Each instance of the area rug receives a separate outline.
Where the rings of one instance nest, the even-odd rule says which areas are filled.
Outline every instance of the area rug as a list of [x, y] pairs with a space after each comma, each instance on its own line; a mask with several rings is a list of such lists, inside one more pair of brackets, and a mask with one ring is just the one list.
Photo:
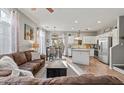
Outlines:
[[[37, 78], [41, 78], [46, 79], [46, 68], [50, 62], [48, 61], [47, 60], [45, 66], [41, 69], [39, 71], [35, 76]], [[68, 67], [67, 72], [67, 76], [77, 76], [78, 75], [69, 65]], [[67, 63], [64, 64], [68, 65]]]

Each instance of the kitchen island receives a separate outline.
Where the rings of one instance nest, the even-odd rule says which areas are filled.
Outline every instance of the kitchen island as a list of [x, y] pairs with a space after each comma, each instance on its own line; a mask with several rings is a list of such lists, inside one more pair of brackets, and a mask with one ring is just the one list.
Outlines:
[[89, 65], [90, 55], [90, 50], [88, 49], [74, 48], [72, 50], [72, 62], [80, 64]]

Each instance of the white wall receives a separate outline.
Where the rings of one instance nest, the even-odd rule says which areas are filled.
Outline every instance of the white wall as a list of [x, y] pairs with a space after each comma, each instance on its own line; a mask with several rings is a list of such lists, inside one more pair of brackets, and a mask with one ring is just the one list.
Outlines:
[[118, 45], [115, 46], [111, 48], [111, 61], [113, 65], [118, 64], [124, 64], [124, 46]]
[[[29, 40], [24, 40], [24, 24], [26, 24], [29, 25], [34, 28], [34, 31], [36, 32], [36, 27], [37, 27], [37, 24], [33, 22], [31, 19], [30, 19], [22, 13], [19, 10], [19, 51], [25, 51], [25, 50], [29, 50], [30, 48], [32, 48], [32, 41]], [[35, 34], [35, 33], [34, 34]], [[34, 35], [35, 36], [35, 35]], [[35, 37], [34, 37], [35, 38]]]
[[124, 37], [124, 16], [120, 16], [118, 20], [118, 25], [119, 37], [118, 35], [119, 40], [119, 44], [115, 46], [114, 45], [111, 49], [111, 58], [110, 63], [111, 61], [110, 65], [112, 66], [113, 65], [117, 65], [124, 64], [124, 39], [119, 38], [122, 37]]

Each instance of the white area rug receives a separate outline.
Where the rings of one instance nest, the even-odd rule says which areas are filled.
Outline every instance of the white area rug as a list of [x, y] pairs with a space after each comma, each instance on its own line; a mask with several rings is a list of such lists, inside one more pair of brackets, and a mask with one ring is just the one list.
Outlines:
[[[83, 72], [80, 67], [79, 68], [76, 64], [69, 62], [68, 63], [65, 59], [65, 61], [63, 61], [63, 64], [68, 68], [67, 71], [67, 76], [75, 76], [83, 74]], [[34, 76], [37, 78], [41, 78], [46, 79], [46, 68], [50, 62], [46, 61], [46, 63], [44, 67]]]

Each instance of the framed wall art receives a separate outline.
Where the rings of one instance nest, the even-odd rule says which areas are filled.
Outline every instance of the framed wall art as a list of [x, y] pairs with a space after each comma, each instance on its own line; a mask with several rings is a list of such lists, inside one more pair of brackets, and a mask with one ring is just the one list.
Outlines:
[[24, 39], [27, 40], [33, 40], [34, 38], [34, 31], [33, 27], [30, 26], [26, 24], [24, 24]]

